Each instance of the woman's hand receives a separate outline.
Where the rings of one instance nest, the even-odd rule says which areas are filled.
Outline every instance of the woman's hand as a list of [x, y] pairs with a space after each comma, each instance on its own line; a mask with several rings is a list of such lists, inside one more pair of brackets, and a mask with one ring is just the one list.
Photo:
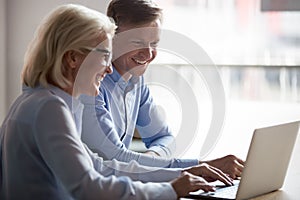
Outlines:
[[214, 187], [207, 184], [209, 183], [201, 177], [197, 176], [196, 176], [185, 171], [183, 171], [181, 176], [178, 178], [172, 181], [171, 180], [171, 184], [177, 194], [178, 198], [187, 196], [189, 193], [190, 192], [196, 191], [200, 189], [204, 190], [205, 192], [214, 191], [215, 191]]

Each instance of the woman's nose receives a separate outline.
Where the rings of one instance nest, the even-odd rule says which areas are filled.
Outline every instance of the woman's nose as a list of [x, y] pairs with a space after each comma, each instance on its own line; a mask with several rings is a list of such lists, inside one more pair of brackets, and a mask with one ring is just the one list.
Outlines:
[[106, 72], [107, 74], [111, 74], [113, 71], [112, 65], [110, 62], [106, 68]]

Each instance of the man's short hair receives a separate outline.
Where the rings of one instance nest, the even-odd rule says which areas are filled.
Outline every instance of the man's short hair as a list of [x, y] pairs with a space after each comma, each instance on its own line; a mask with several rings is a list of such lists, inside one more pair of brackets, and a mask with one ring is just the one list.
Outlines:
[[112, 18], [115, 22], [117, 26], [128, 25], [141, 25], [152, 22], [158, 19], [162, 22], [162, 9], [155, 3], [151, 0], [112, 0], [109, 5], [107, 11], [107, 16]]

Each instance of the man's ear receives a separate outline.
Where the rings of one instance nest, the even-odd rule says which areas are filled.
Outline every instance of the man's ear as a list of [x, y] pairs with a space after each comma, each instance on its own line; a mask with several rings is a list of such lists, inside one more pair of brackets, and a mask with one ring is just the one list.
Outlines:
[[69, 67], [73, 69], [78, 68], [81, 63], [81, 58], [78, 52], [77, 52], [73, 50], [70, 50], [66, 52], [64, 56], [67, 63]]

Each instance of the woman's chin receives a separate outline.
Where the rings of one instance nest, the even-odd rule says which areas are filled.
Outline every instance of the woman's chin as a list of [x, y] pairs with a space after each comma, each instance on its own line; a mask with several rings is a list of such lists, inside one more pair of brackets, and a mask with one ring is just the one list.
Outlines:
[[98, 89], [96, 92], [95, 90], [95, 96], [98, 96], [100, 92], [99, 91]]

